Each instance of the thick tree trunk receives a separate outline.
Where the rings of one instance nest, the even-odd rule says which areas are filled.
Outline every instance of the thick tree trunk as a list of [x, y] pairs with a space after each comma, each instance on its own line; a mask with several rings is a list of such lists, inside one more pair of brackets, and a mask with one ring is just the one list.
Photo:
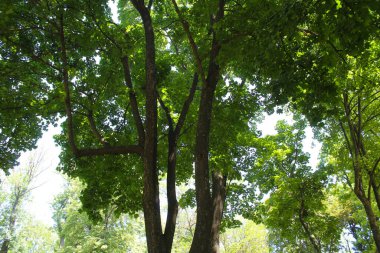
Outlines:
[[196, 226], [193, 240], [190, 251], [192, 253], [209, 253], [211, 250], [211, 235], [212, 213], [212, 199], [210, 191], [208, 154], [209, 152], [209, 139], [211, 120], [212, 105], [216, 83], [216, 82], [203, 87], [201, 97], [198, 119], [198, 124], [196, 137], [195, 158], [195, 185], [196, 193], [197, 211]]
[[[196, 226], [192, 243], [190, 253], [201, 253], [218, 252], [219, 248], [219, 230], [222, 214], [218, 208], [214, 214], [214, 207], [224, 209], [220, 202], [222, 198], [214, 200], [213, 198], [219, 198], [220, 194], [216, 192], [211, 195], [210, 180], [209, 157], [209, 140], [214, 96], [217, 84], [220, 77], [220, 68], [217, 62], [217, 57], [222, 46], [216, 37], [215, 31], [212, 31], [213, 38], [211, 47], [209, 64], [206, 82], [202, 90], [198, 116], [198, 122], [196, 134], [195, 161], [195, 185], [196, 191], [197, 213]], [[218, 22], [224, 17], [224, 0], [219, 0], [219, 7], [217, 15], [213, 18], [213, 22]]]
[[164, 248], [163, 240], [160, 210], [159, 191], [159, 186], [157, 164], [157, 105], [156, 84], [155, 53], [154, 32], [151, 17], [148, 9], [141, 0], [132, 0], [133, 4], [140, 14], [142, 19], [145, 33], [146, 51], [146, 64], [145, 68], [146, 72], [146, 105], [145, 136], [143, 160], [144, 160], [144, 181], [143, 204], [144, 215], [148, 253], [162, 253]]
[[177, 147], [175, 137], [172, 128], [169, 132], [169, 146], [167, 166], [167, 194], [168, 208], [164, 235], [165, 251], [163, 252], [169, 253], [171, 252], [172, 246], [176, 225], [177, 216], [178, 212], [178, 204], [176, 196], [176, 157]]
[[213, 220], [213, 199], [211, 195], [210, 179], [209, 162], [208, 158], [209, 150], [209, 138], [211, 126], [212, 106], [216, 87], [219, 77], [219, 66], [216, 62], [216, 57], [219, 53], [220, 47], [214, 38], [210, 59], [212, 59], [210, 62], [206, 85], [202, 90], [198, 118], [198, 122], [196, 138], [195, 157], [195, 181], [197, 208], [197, 216], [195, 232], [190, 252], [193, 253], [207, 253], [212, 251], [212, 248], [216, 247], [212, 239], [217, 237], [215, 229], [212, 236], [212, 228], [218, 228], [220, 225], [213, 222], [220, 223], [218, 219]]
[[211, 231], [211, 253], [220, 253], [219, 246], [219, 235], [221, 220], [222, 222], [223, 211], [226, 195], [226, 181], [227, 177], [222, 175], [222, 173], [218, 172], [214, 172], [213, 175], [213, 217]]

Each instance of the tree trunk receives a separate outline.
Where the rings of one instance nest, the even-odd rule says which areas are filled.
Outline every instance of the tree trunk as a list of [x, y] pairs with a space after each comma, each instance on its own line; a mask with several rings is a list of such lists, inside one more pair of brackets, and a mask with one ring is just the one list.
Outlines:
[[190, 253], [209, 253], [211, 250], [211, 235], [212, 213], [212, 199], [210, 191], [209, 172], [208, 156], [209, 150], [209, 139], [211, 120], [212, 105], [216, 83], [213, 84], [208, 82], [208, 85], [202, 89], [200, 105], [198, 117], [198, 124], [196, 137], [195, 158], [195, 183], [196, 195], [197, 211], [196, 226], [192, 243]]
[[148, 253], [162, 253], [164, 248], [163, 240], [160, 210], [159, 191], [159, 186], [157, 164], [157, 105], [156, 84], [155, 53], [154, 32], [151, 18], [148, 8], [144, 5], [144, 1], [132, 0], [133, 5], [138, 11], [142, 19], [145, 33], [146, 51], [146, 64], [145, 68], [146, 74], [146, 105], [145, 136], [143, 160], [144, 160], [144, 180], [143, 205], [145, 225]]
[[10, 240], [8, 239], [4, 239], [4, 240], [1, 247], [0, 252], [1, 253], [8, 253], [9, 249]]
[[[221, 48], [221, 43], [217, 40], [215, 31], [211, 31], [213, 36], [210, 54], [210, 58], [206, 82], [202, 88], [201, 97], [198, 115], [198, 122], [196, 134], [195, 159], [195, 183], [196, 193], [197, 213], [196, 226], [192, 243], [190, 253], [201, 253], [218, 252], [219, 248], [219, 229], [222, 215], [218, 208], [214, 216], [214, 206], [223, 209], [223, 204], [220, 204], [221, 198], [213, 200], [221, 196], [215, 192], [211, 197], [209, 161], [209, 140], [214, 96], [217, 84], [220, 77], [220, 67], [217, 62], [217, 58]], [[212, 22], [218, 22], [224, 17], [224, 1], [220, 0], [218, 11]]]
[[218, 219], [213, 220], [213, 200], [211, 195], [209, 163], [208, 157], [209, 151], [209, 138], [211, 126], [212, 107], [216, 86], [219, 79], [219, 66], [216, 62], [216, 56], [219, 54], [220, 46], [214, 38], [211, 52], [209, 70], [206, 85], [202, 90], [198, 118], [198, 123], [196, 136], [195, 159], [195, 181], [197, 208], [197, 216], [195, 232], [190, 252], [193, 253], [206, 253], [211, 252], [213, 247], [216, 247], [212, 241], [212, 236], [217, 237], [214, 229], [214, 235], [212, 235], [212, 228], [218, 228], [220, 224], [215, 224], [212, 222], [221, 223]]
[[321, 252], [321, 248], [320, 244], [317, 239], [313, 236], [308, 225], [304, 219], [305, 214], [306, 210], [305, 209], [303, 196], [301, 200], [301, 205], [299, 211], [299, 219], [302, 226], [309, 240], [312, 245], [314, 250], [316, 253], [320, 253]]
[[214, 172], [213, 175], [213, 217], [211, 231], [211, 253], [220, 253], [219, 246], [219, 235], [221, 220], [222, 222], [223, 211], [226, 195], [226, 181], [227, 177], [222, 175], [222, 173], [218, 172]]
[[176, 157], [177, 147], [175, 138], [172, 127], [169, 131], [169, 146], [167, 166], [167, 194], [168, 208], [164, 235], [165, 251], [163, 252], [169, 253], [171, 252], [172, 246], [176, 225], [177, 216], [178, 212], [178, 202], [176, 196]]
[[367, 199], [364, 194], [363, 190], [358, 187], [355, 187], [355, 193], [361, 202], [365, 210], [367, 217], [372, 233], [375, 244], [378, 252], [380, 252], [380, 234], [379, 225], [378, 227], [376, 216], [372, 208], [370, 200]]

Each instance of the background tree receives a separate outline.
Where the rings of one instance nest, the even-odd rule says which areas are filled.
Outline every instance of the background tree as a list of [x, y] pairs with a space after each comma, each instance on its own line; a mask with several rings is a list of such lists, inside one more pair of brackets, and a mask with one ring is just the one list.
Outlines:
[[224, 252], [233, 253], [246, 253], [251, 252], [264, 253], [268, 253], [269, 251], [268, 237], [265, 225], [257, 225], [252, 221], [246, 220], [241, 227], [236, 228], [228, 229], [221, 234], [221, 242], [223, 246]]
[[20, 246], [16, 242], [21, 242], [21, 238], [17, 238], [23, 233], [19, 232], [23, 229], [30, 228], [32, 227], [24, 225], [26, 221], [23, 217], [24, 205], [29, 199], [31, 191], [36, 188], [35, 181], [38, 176], [42, 171], [41, 166], [42, 155], [34, 152], [30, 157], [26, 166], [24, 167], [18, 167], [13, 170], [11, 175], [2, 179], [2, 188], [3, 200], [1, 203], [1, 225], [0, 229], [1, 235], [1, 247], [0, 252], [6, 253]]
[[279, 121], [276, 126], [277, 134], [272, 136], [267, 136], [261, 139], [257, 150], [255, 166], [247, 176], [250, 181], [263, 196], [267, 196], [262, 207], [258, 207], [258, 216], [262, 218], [269, 231], [269, 240], [271, 248], [274, 252], [333, 252], [338, 250], [340, 235], [342, 231], [339, 220], [327, 212], [327, 207], [325, 203], [327, 197], [326, 190], [328, 183], [329, 172], [322, 168], [311, 168], [309, 164], [309, 154], [304, 152], [302, 143], [305, 137], [306, 120], [296, 114], [293, 124], [289, 124], [284, 121]]
[[57, 196], [53, 204], [54, 214], [55, 228], [59, 236], [59, 240], [56, 251], [57, 252], [142, 252], [146, 250], [144, 241], [140, 241], [144, 234], [142, 229], [143, 225], [142, 220], [123, 215], [118, 218], [113, 209], [109, 208], [108, 212], [102, 213], [101, 220], [94, 224], [86, 213], [81, 210], [81, 204], [79, 198], [80, 192], [84, 186], [77, 180], [70, 180], [66, 189], [63, 193]]

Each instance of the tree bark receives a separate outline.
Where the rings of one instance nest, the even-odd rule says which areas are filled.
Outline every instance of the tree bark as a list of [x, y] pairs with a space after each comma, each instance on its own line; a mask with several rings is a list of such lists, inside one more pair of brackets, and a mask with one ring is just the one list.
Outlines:
[[8, 239], [4, 239], [4, 240], [1, 247], [0, 252], [1, 253], [8, 253], [9, 249], [10, 240]]
[[312, 233], [310, 230], [308, 225], [304, 219], [306, 209], [305, 211], [305, 209], [303, 197], [302, 196], [301, 203], [301, 204], [299, 212], [299, 219], [302, 226], [306, 234], [316, 253], [320, 253], [321, 252], [321, 248], [320, 244], [312, 234]]
[[211, 253], [220, 253], [219, 244], [219, 234], [221, 221], [222, 221], [224, 205], [226, 196], [226, 183], [227, 177], [222, 175], [222, 173], [218, 172], [214, 172], [213, 175], [213, 217], [211, 231]]
[[169, 146], [167, 166], [167, 194], [168, 208], [165, 229], [164, 236], [165, 248], [164, 252], [171, 253], [172, 246], [176, 225], [177, 216], [178, 212], [178, 202], [176, 196], [176, 159], [177, 147], [176, 140], [172, 127], [169, 131]]
[[210, 187], [209, 166], [209, 140], [211, 125], [212, 107], [215, 91], [219, 76], [219, 66], [214, 62], [211, 61], [207, 81], [207, 85], [203, 87], [201, 95], [198, 117], [198, 123], [196, 135], [195, 160], [195, 185], [196, 193], [197, 213], [196, 226], [193, 240], [190, 251], [192, 253], [206, 253], [211, 252], [212, 242], [211, 230], [213, 219], [213, 204]]
[[[220, 195], [215, 192], [211, 196], [210, 180], [209, 157], [209, 142], [213, 104], [216, 87], [220, 77], [220, 67], [217, 62], [217, 58], [221, 48], [221, 43], [217, 40], [215, 31], [212, 29], [212, 36], [213, 36], [209, 59], [209, 64], [206, 82], [202, 88], [201, 97], [198, 115], [198, 121], [196, 135], [195, 158], [195, 182], [197, 210], [196, 226], [192, 243], [190, 253], [201, 253], [218, 252], [219, 248], [218, 237], [219, 239], [219, 228], [221, 220], [221, 214], [219, 210], [214, 214], [214, 207], [224, 207], [220, 202], [221, 198], [217, 199]], [[217, 15], [211, 19], [213, 23], [221, 20], [224, 15], [224, 1], [220, 0]]]
[[169, 108], [165, 104], [163, 100], [158, 96], [159, 101], [161, 106], [165, 112], [168, 123], [169, 128], [168, 135], [168, 147], [167, 170], [167, 192], [168, 210], [167, 214], [165, 230], [164, 235], [164, 241], [165, 245], [164, 252], [171, 252], [174, 236], [178, 211], [178, 202], [176, 196], [176, 160], [178, 147], [177, 142], [180, 135], [181, 130], [183, 126], [192, 101], [194, 97], [198, 80], [198, 76], [195, 72], [193, 79], [191, 87], [188, 96], [183, 105], [181, 111], [178, 121], [174, 128], [174, 122], [171, 116]]
[[143, 160], [144, 160], [144, 178], [143, 205], [145, 225], [148, 250], [149, 253], [155, 253], [164, 252], [164, 242], [162, 234], [159, 194], [159, 186], [157, 164], [157, 103], [156, 84], [155, 51], [154, 32], [151, 17], [149, 11], [142, 0], [132, 0], [132, 3], [139, 13], [142, 19], [145, 33], [145, 48], [146, 60], [145, 64], [146, 78], [146, 105], [145, 136]]
[[[375, 179], [371, 174], [377, 166], [378, 162], [376, 161], [372, 170], [369, 169], [365, 170], [362, 167], [361, 160], [365, 153], [364, 144], [362, 138], [362, 119], [362, 114], [360, 102], [361, 97], [359, 95], [357, 105], [358, 106], [356, 118], [357, 124], [352, 121], [351, 116], [353, 109], [350, 105], [349, 98], [346, 92], [343, 96], [343, 103], [345, 112], [345, 116], [347, 123], [350, 136], [350, 143], [347, 137], [346, 138], [347, 143], [350, 148], [351, 153], [354, 172], [354, 192], [362, 204], [365, 210], [375, 244], [378, 252], [380, 252], [380, 231], [379, 226], [377, 222], [376, 217], [371, 204], [370, 191], [371, 186], [373, 186], [373, 182], [370, 182]], [[365, 191], [363, 185], [363, 171], [369, 171], [369, 175], [370, 179], [368, 183], [368, 196], [366, 196]], [[376, 184], [374, 184], [373, 191], [377, 192]]]
[[377, 223], [377, 219], [372, 207], [371, 204], [370, 200], [369, 200], [364, 196], [364, 192], [358, 188], [356, 186], [355, 188], [355, 193], [361, 202], [365, 210], [367, 217], [375, 243], [378, 252], [380, 252], [380, 231], [379, 227]]

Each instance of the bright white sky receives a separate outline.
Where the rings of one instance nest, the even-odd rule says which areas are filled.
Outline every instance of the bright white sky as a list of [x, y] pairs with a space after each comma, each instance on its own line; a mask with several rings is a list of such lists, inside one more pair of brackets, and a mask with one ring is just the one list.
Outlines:
[[38, 146], [36, 150], [23, 153], [20, 158], [20, 166], [25, 166], [28, 164], [28, 160], [31, 155], [42, 152], [43, 158], [40, 168], [43, 172], [37, 178], [33, 185], [38, 186], [37, 188], [33, 190], [31, 194], [32, 200], [27, 206], [28, 211], [32, 216], [48, 225], [53, 225], [51, 204], [56, 195], [63, 191], [65, 181], [63, 177], [56, 169], [59, 162], [59, 158], [60, 148], [54, 145], [53, 135], [60, 133], [60, 128], [51, 126], [48, 130], [37, 143]]

